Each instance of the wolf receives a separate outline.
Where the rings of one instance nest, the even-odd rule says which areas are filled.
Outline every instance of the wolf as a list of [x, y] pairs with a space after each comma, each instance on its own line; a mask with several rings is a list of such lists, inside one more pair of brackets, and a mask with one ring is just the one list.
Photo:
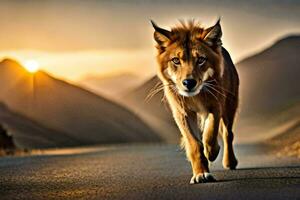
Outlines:
[[223, 167], [229, 169], [235, 169], [238, 163], [233, 148], [233, 126], [238, 106], [239, 94], [239, 77], [236, 69], [227, 50], [222, 45], [222, 32], [220, 18], [213, 26], [206, 28], [191, 20], [186, 22], [183, 21], [178, 25], [169, 30], [159, 27], [155, 22], [151, 20], [152, 25], [154, 29], [154, 39], [156, 42], [158, 67], [157, 74], [163, 85], [164, 94], [172, 112], [173, 117], [182, 135], [182, 145], [186, 152], [187, 157], [191, 164], [193, 176], [190, 181], [191, 184], [216, 181], [209, 169], [209, 162], [213, 162], [217, 158], [220, 148], [218, 141], [218, 133], [222, 135], [224, 145], [223, 162]]

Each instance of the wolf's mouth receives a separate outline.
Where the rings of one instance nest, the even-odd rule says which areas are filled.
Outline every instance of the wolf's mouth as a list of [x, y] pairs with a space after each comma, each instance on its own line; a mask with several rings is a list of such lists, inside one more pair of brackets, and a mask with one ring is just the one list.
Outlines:
[[186, 97], [190, 97], [195, 96], [199, 94], [202, 88], [202, 85], [198, 86], [198, 87], [194, 89], [189, 91], [190, 90], [184, 90], [178, 89], [179, 94]]

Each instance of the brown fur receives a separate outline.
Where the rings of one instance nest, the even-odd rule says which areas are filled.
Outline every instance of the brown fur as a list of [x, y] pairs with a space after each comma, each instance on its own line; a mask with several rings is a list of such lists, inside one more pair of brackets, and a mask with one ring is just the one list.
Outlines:
[[[172, 111], [173, 116], [180, 130], [187, 156], [192, 166], [193, 176], [190, 183], [196, 183], [214, 180], [209, 173], [208, 161], [215, 161], [220, 149], [217, 139], [218, 133], [222, 131], [224, 146], [223, 166], [226, 168], [235, 169], [237, 162], [232, 147], [233, 135], [232, 130], [234, 119], [238, 104], [238, 95], [239, 81], [237, 72], [227, 51], [222, 46], [221, 40], [222, 32], [219, 20], [214, 26], [206, 29], [191, 21], [187, 23], [182, 22], [180, 26], [173, 28], [169, 31], [158, 27], [153, 21], [152, 23], [155, 30], [154, 37], [157, 43], [158, 54], [157, 59], [159, 64], [158, 75], [164, 86], [164, 93]], [[185, 79], [192, 79], [196, 81], [196, 85], [193, 91], [187, 89], [183, 82]]]

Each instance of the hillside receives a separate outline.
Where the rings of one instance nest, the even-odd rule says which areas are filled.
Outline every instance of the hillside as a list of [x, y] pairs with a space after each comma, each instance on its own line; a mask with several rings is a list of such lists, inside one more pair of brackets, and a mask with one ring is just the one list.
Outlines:
[[241, 89], [240, 87], [241, 95], [241, 117], [251, 117], [259, 115], [269, 115], [286, 108], [292, 105], [300, 102], [300, 87], [299, 83], [300, 65], [300, 59], [299, 55], [300, 49], [300, 36], [290, 36], [276, 42], [275, 44], [259, 53], [245, 59], [238, 63], [237, 67], [241, 81]]
[[97, 93], [114, 100], [118, 101], [120, 96], [121, 94], [121, 96], [127, 93], [134, 88], [138, 86], [142, 82], [139, 77], [133, 74], [127, 73], [123, 73], [119, 74], [116, 74], [104, 76], [90, 75], [85, 77], [81, 80], [79, 81], [80, 85], [81, 85]]
[[2, 87], [0, 89], [0, 101], [4, 102], [10, 109], [23, 115], [33, 120], [42, 125], [63, 133], [67, 136], [79, 141], [83, 144], [116, 143], [125, 142], [147, 142], [160, 141], [160, 139], [153, 130], [142, 121], [135, 115], [125, 108], [106, 99], [79, 87], [53, 77], [44, 72], [40, 71], [34, 74], [30, 74], [18, 63], [9, 59], [5, 59], [0, 64], [0, 83]]
[[31, 148], [51, 148], [73, 146], [78, 146], [82, 144], [81, 142], [70, 136], [68, 136], [64, 133], [53, 129], [47, 128], [32, 120], [31, 120], [24, 116], [10, 110], [4, 104], [0, 103], [0, 122], [5, 128], [10, 136], [12, 134], [13, 140], [17, 147], [30, 149]]
[[174, 121], [172, 117], [171, 112], [166, 101], [164, 100], [163, 95], [163, 91], [161, 90], [154, 95], [150, 97], [149, 95], [155, 90], [156, 86], [161, 81], [155, 76], [140, 86], [130, 92], [124, 96], [124, 102], [127, 106], [133, 110], [140, 116], [157, 131], [164, 140], [168, 142], [178, 142], [180, 134]]

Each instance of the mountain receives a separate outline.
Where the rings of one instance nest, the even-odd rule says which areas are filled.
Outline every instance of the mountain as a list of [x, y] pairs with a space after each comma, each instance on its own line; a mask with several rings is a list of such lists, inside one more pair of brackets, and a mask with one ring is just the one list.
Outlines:
[[300, 36], [290, 36], [276, 42], [275, 44], [259, 53], [245, 59], [238, 63], [237, 66], [241, 82], [241, 89], [240, 87], [241, 95], [241, 117], [249, 117], [269, 114], [270, 115], [292, 105], [300, 102], [300, 86], [299, 82], [300, 66], [300, 59], [299, 55], [300, 49]]
[[105, 143], [138, 142], [146, 142], [161, 141], [155, 132], [134, 114], [127, 109], [121, 106], [95, 94], [77, 86], [55, 78], [44, 72], [40, 71], [34, 74], [29, 74], [20, 64], [13, 60], [5, 59], [0, 64], [0, 101], [6, 104], [9, 109], [22, 115], [44, 126], [64, 133], [66, 137], [70, 137], [76, 141], [80, 141], [80, 145], [87, 145]]
[[[170, 142], [177, 142], [179, 139], [180, 133], [177, 128], [172, 117], [171, 112], [166, 101], [164, 99], [163, 91], [159, 90], [158, 92], [154, 92], [158, 85], [162, 82], [155, 76], [150, 79], [140, 86], [131, 91], [124, 96], [124, 102], [129, 108], [133, 110], [142, 118], [156, 130], [165, 141]], [[156, 93], [152, 96], [149, 96], [152, 92]]]
[[120, 74], [109, 75], [105, 76], [89, 75], [85, 77], [81, 80], [79, 81], [81, 85], [98, 94], [104, 95], [104, 96], [117, 101], [121, 99], [119, 97], [125, 94], [134, 88], [138, 86], [142, 82], [140, 77], [136, 75], [128, 73], [122, 73]]
[[12, 111], [6, 106], [2, 103], [0, 103], [0, 123], [4, 126], [8, 133], [12, 138], [17, 147], [22, 148], [30, 149], [35, 148], [48, 148], [72, 146], [78, 146], [82, 143], [80, 141], [65, 134], [65, 133], [52, 129], [46, 127], [41, 125], [35, 121], [31, 120], [28, 118], [22, 115]]
[[[284, 110], [293, 109], [300, 104], [300, 86], [299, 82], [300, 66], [300, 59], [299, 55], [300, 49], [300, 36], [289, 36], [278, 41], [265, 50], [247, 58], [236, 64], [239, 73], [241, 85], [240, 90], [241, 102], [240, 100], [239, 123], [238, 132], [242, 132], [251, 123], [251, 128], [264, 127], [267, 120], [271, 120], [271, 116], [282, 113]], [[155, 127], [159, 127], [158, 131], [161, 130], [161, 134], [164, 138], [175, 140], [179, 135], [176, 127], [173, 122], [171, 115], [170, 110], [166, 109], [161, 101], [163, 94], [161, 91], [148, 102], [145, 101], [150, 91], [159, 81], [155, 76], [145, 83], [128, 93], [125, 97], [128, 106], [135, 110], [142, 118], [150, 124], [153, 123]], [[289, 117], [285, 117], [286, 120], [291, 120], [297, 115], [292, 115]], [[246, 118], [252, 118], [251, 122], [246, 120]], [[247, 133], [254, 129], [247, 129]], [[156, 123], [161, 122], [158, 126]], [[281, 121], [279, 123], [285, 123]]]

